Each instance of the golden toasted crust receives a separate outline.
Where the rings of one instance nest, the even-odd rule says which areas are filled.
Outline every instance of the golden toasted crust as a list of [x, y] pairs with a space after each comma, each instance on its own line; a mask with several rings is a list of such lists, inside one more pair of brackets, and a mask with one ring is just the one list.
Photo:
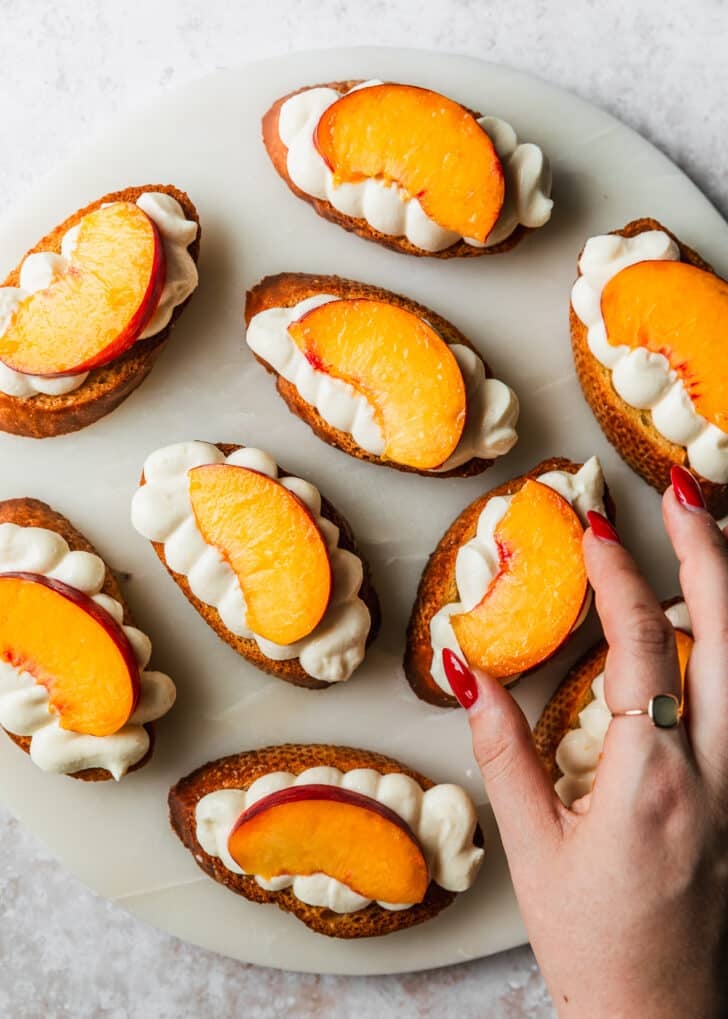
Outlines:
[[[173, 572], [166, 560], [163, 543], [151, 542], [158, 557], [191, 604], [216, 633], [239, 654], [250, 661], [261, 670], [295, 685], [312, 689], [322, 689], [333, 685], [310, 677], [302, 667], [298, 658], [282, 661], [275, 661], [262, 654], [255, 640], [236, 636], [223, 623], [216, 609], [197, 598], [191, 590], [186, 576]], [[339, 545], [358, 556], [362, 562], [364, 574], [359, 596], [368, 608], [372, 620], [367, 640], [367, 648], [377, 636], [380, 623], [380, 610], [378, 598], [372, 584], [369, 567], [359, 551], [349, 524], [322, 495], [322, 516], [334, 523], [340, 530]], [[231, 444], [216, 444], [226, 457], [243, 447]], [[278, 477], [288, 477], [288, 472], [281, 469]], [[140, 483], [145, 484], [143, 473]]]
[[[0, 523], [13, 523], [23, 527], [38, 527], [54, 531], [64, 538], [71, 550], [88, 552], [98, 555], [97, 551], [72, 525], [67, 519], [44, 503], [35, 499], [24, 498], [0, 501]], [[125, 625], [134, 625], [130, 614], [116, 579], [107, 565], [104, 582], [101, 592], [113, 598], [121, 604], [124, 612], [123, 621]], [[99, 768], [90, 768], [71, 774], [70, 777], [87, 781], [114, 780], [109, 770]], [[145, 756], [128, 770], [131, 772], [137, 770], [146, 764], [152, 756], [154, 743], [154, 725], [148, 723], [145, 727], [150, 737], [150, 746]], [[3, 730], [20, 748], [29, 754], [31, 738], [17, 735]]]
[[[108, 364], [92, 371], [82, 386], [73, 392], [59, 396], [38, 395], [25, 398], [13, 397], [0, 392], [0, 430], [33, 438], [52, 437], [81, 429], [93, 423], [113, 410], [137, 388], [147, 375], [164, 346], [174, 324], [186, 305], [186, 301], [174, 309], [170, 323], [152, 338], [137, 341], [127, 352]], [[197, 210], [187, 194], [173, 186], [152, 184], [123, 190], [106, 195], [73, 214], [38, 242], [6, 278], [1, 286], [18, 286], [21, 265], [28, 255], [42, 251], [60, 252], [63, 235], [86, 215], [108, 202], [119, 201], [135, 202], [143, 192], [162, 192], [175, 198], [183, 208], [186, 217], [198, 224], [197, 237], [188, 249], [194, 261], [199, 260], [200, 228]]]
[[[299, 273], [283, 273], [263, 278], [246, 296], [245, 319], [247, 327], [254, 315], [273, 307], [290, 307], [313, 295], [326, 293], [347, 299], [363, 298], [382, 301], [398, 306], [427, 320], [448, 345], [464, 345], [480, 356], [473, 344], [447, 320], [427, 307], [405, 297], [375, 286], [334, 276], [327, 276]], [[424, 471], [376, 456], [361, 448], [350, 435], [329, 425], [312, 405], [302, 398], [295, 385], [283, 378], [263, 358], [253, 355], [275, 377], [278, 391], [292, 412], [306, 422], [318, 437], [329, 444], [358, 459], [408, 472], [436, 478], [467, 477], [482, 473], [495, 461], [473, 457], [459, 467], [446, 472]], [[489, 366], [484, 362], [486, 377], [492, 377]]]
[[[653, 426], [651, 412], [630, 407], [616, 392], [612, 384], [612, 373], [595, 358], [588, 347], [586, 327], [578, 317], [570, 303], [570, 329], [575, 368], [585, 397], [605, 435], [625, 462], [649, 484], [663, 493], [670, 484], [670, 468], [675, 465], [688, 466], [687, 452], [684, 447], [671, 443]], [[670, 236], [679, 248], [681, 260], [709, 272], [714, 270], [695, 251], [685, 245], [661, 223], [653, 219], [645, 218], [630, 222], [621, 230], [611, 231], [617, 236], [632, 237], [646, 231], [659, 230]], [[728, 486], [715, 483], [698, 475], [708, 504], [712, 512], [719, 516], [728, 511]]]
[[[486, 504], [495, 496], [514, 495], [529, 478], [536, 478], [550, 471], [557, 470], [576, 474], [582, 465], [563, 458], [552, 458], [541, 463], [526, 474], [511, 480], [489, 491], [469, 505], [456, 519], [446, 532], [429, 559], [419, 584], [408, 627], [404, 663], [405, 674], [414, 692], [419, 698], [439, 707], [459, 707], [456, 698], [442, 690], [431, 675], [432, 648], [430, 640], [430, 621], [443, 605], [456, 601], [458, 596], [455, 574], [456, 557], [460, 547], [475, 536], [479, 517]], [[614, 506], [605, 486], [605, 508], [610, 519], [614, 519]]]
[[[355, 80], [349, 80], [302, 87], [277, 100], [262, 118], [262, 135], [264, 144], [275, 169], [294, 194], [310, 204], [320, 216], [367, 240], [373, 241], [400, 253], [422, 257], [432, 257], [446, 259], [457, 257], [476, 257], [503, 253], [514, 247], [529, 230], [519, 224], [508, 237], [498, 244], [483, 248], [468, 244], [462, 240], [441, 251], [429, 252], [417, 247], [404, 237], [394, 237], [374, 229], [365, 219], [347, 216], [339, 211], [328, 201], [315, 198], [298, 188], [289, 176], [287, 168], [287, 149], [280, 137], [278, 127], [280, 108], [290, 97], [313, 88], [325, 87], [333, 89], [343, 94], [362, 82]], [[477, 118], [481, 115], [472, 111], [467, 111]]]
[[[425, 791], [435, 783], [420, 774], [381, 754], [347, 747], [323, 745], [290, 745], [270, 747], [238, 754], [210, 762], [179, 781], [169, 792], [170, 822], [178, 837], [192, 853], [201, 869], [215, 880], [251, 901], [276, 904], [286, 912], [290, 912], [314, 931], [329, 936], [348, 939], [383, 935], [419, 924], [433, 917], [452, 902], [457, 895], [431, 882], [423, 902], [401, 911], [386, 910], [374, 903], [355, 913], [337, 914], [324, 908], [309, 906], [299, 900], [289, 888], [274, 893], [261, 888], [252, 877], [237, 875], [228, 870], [221, 860], [206, 853], [197, 840], [195, 813], [198, 801], [211, 792], [226, 788], [245, 789], [263, 775], [277, 771], [287, 771], [296, 775], [311, 767], [330, 766], [345, 772], [356, 768], [371, 768], [383, 774], [400, 772], [412, 778]], [[482, 830], [477, 827], [474, 840], [477, 846], [483, 844]]]
[[[533, 735], [537, 751], [551, 779], [555, 783], [562, 774], [556, 763], [556, 750], [567, 731], [577, 727], [579, 714], [593, 698], [591, 685], [596, 676], [604, 670], [608, 648], [606, 641], [602, 640], [593, 646], [574, 664], [547, 703], [534, 729]], [[679, 596], [661, 602], [661, 607], [665, 610], [683, 599]]]

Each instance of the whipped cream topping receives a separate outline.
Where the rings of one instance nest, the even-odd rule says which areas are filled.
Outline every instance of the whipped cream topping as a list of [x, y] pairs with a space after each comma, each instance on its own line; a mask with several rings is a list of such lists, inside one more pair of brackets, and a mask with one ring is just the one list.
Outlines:
[[[138, 339], [147, 339], [157, 334], [168, 325], [174, 309], [185, 301], [196, 288], [198, 280], [197, 267], [188, 250], [197, 235], [198, 223], [186, 219], [182, 208], [175, 198], [164, 193], [144, 192], [135, 202], [155, 224], [161, 237], [166, 261], [165, 280], [156, 309]], [[19, 287], [0, 287], [0, 335], [4, 334], [19, 304], [34, 292], [48, 288], [59, 275], [65, 272], [72, 261], [80, 227], [78, 223], [63, 236], [60, 254], [48, 251], [37, 252], [27, 256], [20, 269]], [[52, 396], [65, 395], [80, 388], [88, 377], [89, 372], [50, 377], [28, 375], [15, 371], [0, 361], [0, 392], [13, 397], [26, 398], [41, 394]]]
[[[564, 804], [570, 807], [575, 800], [589, 793], [592, 788], [597, 768], [612, 715], [605, 698], [604, 685], [605, 674], [603, 670], [592, 680], [591, 691], [593, 697], [579, 714], [579, 721], [576, 727], [567, 731], [560, 741], [555, 757], [557, 766], [562, 773], [555, 786], [557, 794]], [[692, 627], [686, 604], [681, 601], [665, 609], [665, 615], [674, 627], [692, 635]]]
[[610, 370], [613, 387], [619, 396], [633, 408], [650, 411], [652, 423], [656, 430], [669, 441], [686, 449], [689, 462], [703, 477], [720, 484], [728, 483], [728, 433], [723, 431], [699, 414], [683, 383], [665, 356], [642, 347], [616, 346], [609, 342], [601, 309], [602, 292], [608, 281], [625, 268], [641, 261], [658, 260], [680, 261], [679, 247], [664, 231], [652, 230], [627, 238], [612, 234], [589, 238], [579, 261], [581, 275], [573, 286], [571, 301], [576, 315], [587, 328], [587, 340], [590, 351], [600, 364]]
[[[322, 784], [335, 786], [365, 795], [390, 808], [406, 822], [418, 840], [427, 861], [431, 879], [445, 889], [456, 892], [465, 891], [473, 884], [482, 863], [484, 851], [472, 844], [478, 817], [474, 805], [462, 787], [450, 784], [438, 784], [425, 792], [411, 777], [398, 772], [382, 775], [374, 769], [355, 769], [344, 773], [333, 767], [310, 768], [296, 776], [287, 772], [273, 772], [260, 777], [247, 789], [222, 789], [201, 798], [196, 807], [197, 839], [205, 852], [221, 860], [228, 870], [239, 875], [244, 873], [228, 852], [228, 838], [238, 817], [255, 802], [275, 792], [295, 785]], [[256, 882], [264, 889], [275, 892], [290, 887], [296, 897], [309, 905], [327, 908], [338, 913], [351, 913], [364, 908], [372, 902], [323, 872], [307, 876], [280, 876], [270, 880], [255, 875]], [[379, 902], [384, 909], [401, 910], [413, 904]]]
[[[133, 495], [131, 515], [134, 528], [150, 541], [163, 543], [166, 561], [171, 571], [185, 576], [194, 595], [216, 610], [226, 628], [236, 636], [254, 640], [265, 656], [278, 662], [298, 658], [304, 671], [314, 678], [330, 683], [347, 680], [363, 659], [371, 623], [368, 608], [358, 595], [363, 581], [363, 564], [357, 556], [338, 545], [340, 529], [321, 514], [321, 496], [315, 485], [296, 477], [279, 478], [277, 464], [266, 452], [250, 447], [241, 448], [226, 458], [214, 444], [192, 441], [167, 446], [151, 454], [144, 463], [145, 484]], [[325, 540], [331, 565], [333, 582], [330, 600], [323, 618], [314, 631], [298, 642], [288, 645], [279, 645], [256, 634], [247, 625], [245, 600], [238, 578], [216, 548], [206, 544], [196, 524], [189, 493], [189, 470], [197, 466], [217, 463], [227, 463], [257, 471], [277, 480], [301, 500], [311, 513]]]
[[[459, 600], [444, 605], [433, 616], [430, 623], [430, 637], [433, 654], [430, 670], [433, 680], [448, 694], [452, 693], [442, 662], [442, 652], [447, 647], [460, 657], [464, 658], [451, 623], [451, 615], [471, 611], [484, 597], [491, 582], [500, 569], [500, 554], [495, 538], [496, 526], [505, 514], [513, 496], [496, 496], [488, 500], [479, 516], [475, 536], [460, 547], [456, 556], [455, 577]], [[595, 510], [604, 514], [604, 478], [598, 457], [591, 457], [575, 475], [562, 471], [550, 471], [539, 476], [537, 480], [555, 490], [572, 505], [586, 526], [586, 511]], [[585, 619], [591, 604], [590, 594], [573, 628], [578, 628]], [[508, 682], [514, 682], [518, 677], [514, 675]]]
[[[294, 385], [301, 396], [314, 407], [329, 425], [350, 435], [361, 449], [380, 457], [385, 450], [385, 438], [375, 416], [375, 409], [365, 395], [346, 382], [314, 368], [289, 334], [287, 327], [313, 309], [331, 301], [340, 300], [337, 296], [321, 293], [307, 298], [290, 307], [272, 307], [255, 315], [248, 326], [246, 340], [252, 351], [272, 366], [277, 373]], [[517, 441], [516, 424], [519, 412], [517, 396], [508, 386], [496, 379], [486, 379], [484, 364], [474, 351], [461, 343], [448, 347], [459, 365], [466, 389], [467, 414], [465, 428], [455, 451], [437, 471], [451, 470], [476, 457], [491, 459], [507, 453]]]
[[[551, 199], [551, 170], [547, 159], [539, 147], [531, 143], [519, 144], [516, 133], [509, 123], [492, 116], [481, 117], [478, 122], [490, 137], [502, 164], [505, 181], [505, 198], [499, 217], [484, 244], [437, 225], [426, 213], [418, 200], [410, 196], [394, 182], [390, 185], [376, 178], [336, 186], [332, 174], [314, 143], [314, 132], [323, 112], [343, 95], [332, 88], [318, 87], [307, 89], [291, 97], [280, 107], [278, 134], [287, 149], [287, 172], [294, 184], [301, 190], [318, 199], [329, 201], [339, 212], [354, 218], [364, 218], [373, 229], [388, 235], [405, 237], [409, 242], [425, 251], [438, 252], [462, 240], [475, 247], [490, 247], [508, 238], [519, 224], [532, 228], [543, 226], [550, 218], [553, 203]], [[379, 80], [369, 80], [351, 90], [382, 84]]]
[[131, 644], [139, 667], [141, 691], [137, 707], [127, 723], [115, 733], [100, 737], [72, 732], [60, 727], [59, 716], [50, 709], [48, 691], [28, 673], [5, 661], [0, 661], [0, 726], [18, 736], [31, 737], [30, 756], [34, 763], [44, 771], [67, 774], [90, 768], [106, 768], [117, 781], [135, 764], [143, 758], [149, 749], [149, 734], [143, 726], [158, 719], [168, 712], [175, 700], [175, 685], [164, 673], [147, 670], [152, 648], [148, 636], [137, 628], [123, 624], [123, 607], [118, 601], [101, 592], [106, 570], [104, 563], [97, 555], [83, 551], [72, 551], [61, 535], [48, 529], [20, 526], [10, 522], [0, 524], [0, 572], [28, 572], [56, 579], [87, 595], [120, 625]]

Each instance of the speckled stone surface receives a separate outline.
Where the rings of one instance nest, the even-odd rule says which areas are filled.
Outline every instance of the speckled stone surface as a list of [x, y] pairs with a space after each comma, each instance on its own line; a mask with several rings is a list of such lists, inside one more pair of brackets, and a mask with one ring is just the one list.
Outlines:
[[[0, 211], [22, 196], [25, 187], [121, 110], [211, 70], [294, 49], [357, 43], [403, 45], [457, 51], [518, 67], [554, 81], [608, 109], [659, 145], [698, 183], [724, 214], [728, 213], [728, 180], [725, 175], [728, 11], [723, 0], [653, 0], [551, 4], [541, 0], [366, 0], [253, 0], [235, 5], [227, 0], [118, 0], [114, 3], [0, 0], [3, 64], [0, 93], [4, 127], [0, 179]], [[205, 953], [149, 928], [89, 893], [0, 807], [0, 1019], [203, 1017], [264, 1019], [280, 1016], [379, 1019], [383, 1016], [542, 1019], [554, 1013], [528, 948], [446, 970], [387, 978], [343, 978], [300, 976], [249, 967]]]

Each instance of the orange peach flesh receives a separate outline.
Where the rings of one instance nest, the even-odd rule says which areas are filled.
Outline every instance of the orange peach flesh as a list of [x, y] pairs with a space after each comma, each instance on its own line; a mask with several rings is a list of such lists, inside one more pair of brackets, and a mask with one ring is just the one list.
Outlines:
[[26, 374], [48, 376], [79, 373], [100, 366], [117, 357], [132, 345], [155, 310], [164, 281], [165, 267], [163, 247], [154, 223], [135, 203], [117, 202], [91, 212], [81, 220], [77, 243], [67, 270], [56, 277], [46, 289], [35, 292], [21, 302], [0, 339], [0, 360], [13, 369]]
[[545, 484], [529, 479], [513, 497], [504, 515], [495, 527], [495, 539], [500, 551], [500, 570], [492, 580], [481, 602], [471, 611], [451, 616], [453, 629], [461, 649], [469, 664], [503, 680], [534, 667], [555, 653], [571, 632], [581, 612], [587, 592], [587, 577], [582, 551], [583, 528], [578, 516], [567, 500]]
[[139, 667], [131, 645], [123, 630], [108, 613], [85, 594], [60, 582], [38, 574], [0, 574], [0, 659], [28, 673], [48, 691], [50, 709], [59, 716], [59, 727], [73, 732], [101, 737], [115, 733], [126, 724], [134, 710], [139, 696]]
[[230, 464], [212, 464], [189, 470], [189, 488], [192, 507], [198, 527], [206, 543], [215, 547], [237, 576], [246, 602], [248, 627], [259, 636], [281, 645], [292, 644], [310, 634], [322, 619], [329, 602], [332, 584], [330, 561], [325, 541], [309, 510], [294, 494], [277, 481], [256, 471]]
[[693, 649], [694, 641], [693, 637], [684, 631], [676, 629], [675, 636], [679, 667], [682, 682], [684, 687], [684, 685], [689, 659]]
[[428, 216], [442, 227], [484, 244], [499, 216], [505, 196], [503, 169], [491, 139], [470, 113], [457, 103], [433, 91], [409, 85], [384, 84], [365, 88], [348, 93], [325, 110], [314, 133], [316, 146], [332, 172], [337, 185], [375, 177], [386, 183], [395, 182], [412, 198], [417, 198]]
[[460, 368], [448, 346], [432, 328], [417, 315], [388, 302], [366, 299], [333, 300], [310, 311], [289, 326], [289, 334], [314, 368], [346, 382], [362, 393], [373, 407], [385, 440], [384, 458], [422, 470], [437, 468], [446, 461], [458, 445], [466, 420], [466, 391]]
[[237, 821], [228, 840], [229, 853], [244, 872], [268, 879], [284, 875], [301, 876], [323, 873], [339, 881], [367, 899], [395, 904], [413, 904], [423, 900], [429, 884], [428, 866], [418, 842], [406, 823], [395, 812], [371, 798], [337, 787], [322, 785], [304, 785], [281, 790], [252, 805]]
[[605, 285], [601, 305], [609, 343], [644, 348], [665, 356], [683, 383], [698, 413], [721, 430], [728, 432], [728, 359], [725, 354], [728, 335], [728, 283], [711, 273], [683, 262], [651, 260], [638, 263], [621, 270]]

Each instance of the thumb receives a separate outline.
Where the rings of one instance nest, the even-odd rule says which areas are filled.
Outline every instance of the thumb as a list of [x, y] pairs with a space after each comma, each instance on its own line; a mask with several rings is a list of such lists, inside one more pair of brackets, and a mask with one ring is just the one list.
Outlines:
[[535, 842], [550, 838], [555, 841], [561, 834], [561, 805], [537, 753], [528, 721], [516, 701], [498, 681], [480, 671], [476, 676], [456, 654], [446, 648], [443, 652], [443, 666], [453, 692], [461, 705], [467, 709], [475, 759], [480, 769], [506, 852], [513, 863], [512, 856], [533, 848]]

